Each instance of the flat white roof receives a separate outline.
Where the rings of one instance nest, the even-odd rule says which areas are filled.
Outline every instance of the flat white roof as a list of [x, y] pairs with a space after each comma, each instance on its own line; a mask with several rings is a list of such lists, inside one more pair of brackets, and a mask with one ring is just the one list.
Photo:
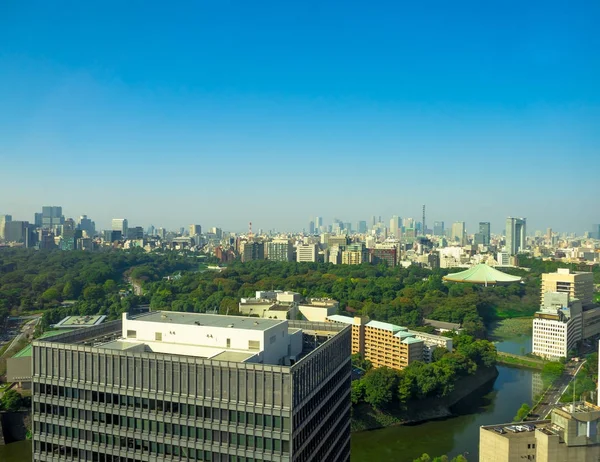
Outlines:
[[220, 315], [193, 313], [187, 313], [164, 311], [157, 311], [130, 318], [135, 321], [188, 325], [197, 325], [224, 328], [233, 328], [259, 331], [263, 331], [286, 322], [286, 320], [279, 320], [250, 317]]

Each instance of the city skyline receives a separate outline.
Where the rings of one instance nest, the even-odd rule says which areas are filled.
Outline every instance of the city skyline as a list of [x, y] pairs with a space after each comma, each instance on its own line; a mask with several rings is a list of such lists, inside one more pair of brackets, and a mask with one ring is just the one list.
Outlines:
[[[141, 26], [138, 7], [130, 5], [97, 9], [87, 4], [73, 5], [69, 16], [42, 2], [35, 8], [13, 3], [0, 17], [0, 39], [4, 45], [0, 58], [0, 98], [3, 102], [0, 182], [8, 192], [0, 200], [0, 211], [29, 220], [40, 202], [64, 204], [66, 216], [90, 215], [103, 228], [115, 216], [127, 216], [132, 224], [162, 223], [169, 228], [199, 222], [242, 231], [249, 221], [262, 228], [303, 229], [316, 212], [354, 222], [372, 215], [421, 217], [420, 205], [426, 203], [429, 221], [465, 221], [472, 232], [480, 221], [489, 221], [496, 233], [507, 216], [526, 216], [531, 228], [583, 231], [595, 222], [599, 189], [595, 174], [600, 166], [600, 89], [592, 77], [598, 73], [598, 62], [588, 59], [599, 46], [593, 18], [599, 5], [579, 9], [534, 2], [522, 5], [439, 4], [436, 8], [398, 5], [336, 8], [333, 4], [271, 5], [262, 9], [241, 3], [186, 5], [176, 10], [146, 5]], [[104, 29], [112, 33], [98, 40]]]
[[[166, 224], [158, 215], [152, 222], [145, 222], [130, 219], [123, 214], [99, 221], [96, 216], [86, 213], [69, 214], [70, 207], [38, 205], [36, 210], [41, 210], [44, 207], [57, 207], [66, 210], [63, 214], [65, 219], [70, 217], [76, 223], [82, 218], [95, 221], [97, 231], [113, 229], [115, 220], [123, 220], [133, 226], [140, 226], [145, 230], [151, 227], [178, 231], [183, 227], [186, 231], [192, 226], [200, 226], [204, 229], [216, 227], [228, 232], [243, 234], [249, 230], [249, 223], [253, 223], [252, 228], [255, 235], [259, 229], [267, 233], [273, 230], [283, 233], [295, 233], [304, 232], [309, 233], [310, 222], [314, 224], [317, 217], [323, 219], [323, 226], [327, 228], [338, 219], [342, 224], [349, 223], [353, 232], [357, 232], [356, 227], [360, 221], [366, 222], [368, 230], [372, 228], [371, 224], [373, 217], [384, 226], [393, 235], [390, 225], [394, 217], [403, 220], [408, 218], [414, 220], [415, 226], [421, 224], [421, 216], [397, 215], [389, 216], [368, 214], [363, 217], [348, 219], [339, 215], [328, 217], [324, 215], [317, 215], [310, 217], [303, 223], [298, 219], [299, 227], [281, 228], [255, 222], [240, 222], [229, 228], [218, 222], [211, 222], [207, 220], [193, 220], [174, 222], [170, 225]], [[439, 220], [434, 217], [427, 216], [427, 229], [434, 235], [434, 223], [444, 223], [445, 231], [450, 233], [453, 225], [457, 223], [465, 223], [465, 230], [467, 235], [474, 235], [480, 232], [480, 227], [483, 222], [489, 225], [492, 234], [498, 235], [506, 233], [506, 220], [511, 217], [509, 215], [494, 221], [484, 220], [478, 220], [471, 223], [460, 220]], [[590, 222], [583, 230], [557, 226], [532, 226], [529, 218], [525, 217], [528, 223], [527, 235], [532, 235], [537, 231], [544, 233], [550, 228], [553, 232], [582, 235], [588, 232], [596, 231], [598, 220]], [[37, 211], [32, 212], [33, 219], [20, 212], [0, 210], [0, 216], [8, 215], [15, 221], [27, 221], [34, 225], [36, 215], [42, 215]], [[314, 229], [318, 231], [316, 224]]]

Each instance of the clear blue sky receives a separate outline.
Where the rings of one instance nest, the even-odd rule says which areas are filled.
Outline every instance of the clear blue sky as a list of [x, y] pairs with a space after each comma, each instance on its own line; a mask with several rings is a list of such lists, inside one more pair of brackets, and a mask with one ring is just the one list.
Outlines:
[[316, 1], [62, 2], [6, 0], [0, 3], [0, 211], [28, 221], [42, 205], [62, 205], [67, 216], [87, 214], [104, 228], [112, 217], [127, 217], [131, 225], [181, 226], [193, 223], [242, 231], [251, 220], [255, 228], [302, 229], [314, 215], [354, 222], [375, 215], [420, 217], [421, 204], [428, 204], [428, 222], [464, 220], [472, 233], [478, 221], [492, 221], [492, 231], [500, 231], [507, 215], [528, 217], [528, 228], [584, 231], [600, 221], [600, 5], [599, 1], [331, 2]]

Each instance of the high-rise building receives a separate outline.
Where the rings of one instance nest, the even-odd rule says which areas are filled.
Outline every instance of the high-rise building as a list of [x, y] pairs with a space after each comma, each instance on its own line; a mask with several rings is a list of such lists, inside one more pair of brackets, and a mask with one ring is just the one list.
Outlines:
[[506, 223], [506, 250], [511, 256], [515, 255], [521, 251], [525, 250], [526, 244], [526, 218], [518, 218], [508, 217]]
[[356, 230], [358, 234], [363, 234], [367, 233], [368, 229], [367, 226], [367, 222], [363, 220], [357, 222]]
[[453, 222], [452, 228], [451, 239], [453, 243], [459, 243], [460, 245], [464, 245], [466, 240], [466, 233], [465, 222]]
[[400, 239], [401, 237], [402, 221], [400, 217], [394, 215], [390, 220], [390, 234], [396, 239]]
[[79, 217], [77, 228], [82, 231], [86, 233], [88, 237], [92, 237], [94, 236], [96, 232], [95, 227], [95, 223], [85, 215], [83, 215]]
[[[48, 229], [52, 229], [59, 225], [62, 225], [64, 222], [64, 217], [62, 213], [62, 206], [43, 206], [41, 220], [42, 220], [41, 227]], [[36, 217], [36, 221], [40, 220], [38, 215], [38, 217]]]
[[104, 230], [103, 233], [103, 240], [106, 242], [111, 243], [116, 241], [120, 241], [123, 237], [121, 231], [115, 230]]
[[113, 219], [112, 220], [112, 230], [115, 231], [120, 231], [123, 238], [127, 237], [128, 235], [128, 223], [127, 219], [117, 218]]
[[600, 224], [595, 224], [592, 226], [591, 237], [594, 239], [600, 239]]
[[297, 262], [316, 262], [318, 257], [318, 248], [316, 244], [299, 244], [296, 248]]
[[32, 355], [32, 384], [33, 460], [137, 461], [210, 460], [214, 462], [232, 461], [317, 461], [350, 462], [350, 440], [351, 328], [338, 324], [157, 311], [130, 318], [126, 312], [121, 320], [34, 341]]
[[325, 230], [323, 227], [323, 218], [318, 216], [315, 219], [315, 224], [316, 232], [319, 233], [324, 232]]
[[474, 235], [474, 243], [477, 245], [489, 245], [491, 240], [490, 223], [488, 222], [479, 222], [479, 232]]
[[264, 243], [256, 241], [242, 241], [240, 244], [240, 251], [241, 261], [244, 262], [255, 260], [265, 260], [264, 247]]
[[444, 222], [442, 221], [435, 221], [434, 224], [433, 230], [433, 234], [436, 236], [443, 236], [445, 235]]
[[193, 224], [189, 226], [189, 235], [193, 237], [193, 236], [202, 234], [202, 230], [201, 225]]
[[0, 240], [6, 239], [5, 238], [5, 230], [6, 224], [12, 221], [12, 216], [10, 215], [0, 215]]
[[342, 253], [342, 264], [353, 265], [359, 265], [365, 263], [369, 261], [369, 255], [363, 243], [356, 243], [347, 245], [345, 250]]
[[266, 259], [274, 261], [283, 261], [288, 262], [293, 260], [293, 252], [294, 248], [292, 242], [286, 238], [280, 239], [275, 239], [266, 243]]
[[314, 221], [310, 221], [309, 224], [309, 234], [313, 235], [314, 233], [315, 235], [315, 223]]
[[29, 226], [29, 222], [25, 221], [11, 221], [13, 220], [5, 222], [4, 228], [4, 239], [9, 242], [19, 242], [24, 243], [26, 238], [27, 228]]

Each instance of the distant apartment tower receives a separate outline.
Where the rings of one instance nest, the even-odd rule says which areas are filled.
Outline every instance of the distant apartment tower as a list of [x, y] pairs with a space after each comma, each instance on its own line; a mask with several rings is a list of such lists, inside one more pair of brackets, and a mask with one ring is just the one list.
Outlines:
[[316, 244], [299, 244], [296, 248], [297, 262], [316, 262], [318, 257], [318, 249]]
[[274, 261], [283, 261], [287, 262], [292, 261], [293, 257], [293, 245], [290, 240], [286, 238], [287, 239], [275, 239], [272, 241], [266, 243], [266, 259]]
[[359, 265], [368, 262], [368, 253], [363, 243], [354, 243], [346, 246], [346, 249], [342, 253], [342, 264], [351, 265]]
[[465, 222], [454, 222], [452, 226], [451, 240], [455, 243], [459, 243], [461, 245], [465, 244], [466, 237], [466, 233]]
[[242, 241], [240, 244], [240, 251], [241, 261], [244, 262], [255, 260], [265, 260], [264, 249], [264, 243], [255, 241]]
[[189, 225], [189, 235], [193, 237], [193, 236], [202, 234], [202, 230], [201, 225], [195, 224], [191, 224], [193, 225]]
[[444, 236], [445, 234], [444, 222], [442, 221], [435, 221], [434, 224], [433, 230], [433, 234], [436, 236]]
[[506, 223], [506, 250], [511, 256], [515, 255], [521, 251], [525, 250], [526, 242], [526, 218], [518, 218], [508, 217]]
[[117, 218], [113, 219], [112, 220], [112, 225], [111, 229], [114, 231], [120, 231], [123, 238], [124, 238], [128, 236], [128, 223], [127, 219]]
[[12, 221], [12, 216], [10, 215], [0, 215], [0, 240], [6, 239], [5, 238], [5, 232], [6, 224]]
[[474, 244], [479, 245], [489, 245], [491, 240], [491, 236], [490, 223], [488, 222], [479, 222], [479, 232], [475, 234], [474, 239]]
[[119, 461], [154, 461], [199, 460], [216, 462], [233, 461], [350, 461], [350, 440], [351, 328], [335, 324], [158, 311], [131, 318], [125, 313], [122, 320], [35, 341], [33, 345], [32, 408], [34, 460]]

